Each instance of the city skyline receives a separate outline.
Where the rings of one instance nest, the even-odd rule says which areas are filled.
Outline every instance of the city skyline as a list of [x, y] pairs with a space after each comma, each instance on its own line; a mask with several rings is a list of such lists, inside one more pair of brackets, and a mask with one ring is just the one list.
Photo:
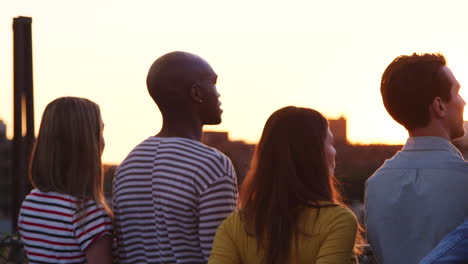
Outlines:
[[147, 69], [156, 58], [170, 51], [181, 50], [198, 54], [210, 63], [218, 75], [218, 87], [223, 105], [223, 123], [219, 126], [206, 126], [208, 131], [228, 131], [231, 139], [255, 143], [260, 137], [265, 121], [272, 112], [286, 105], [293, 105], [314, 108], [332, 120], [344, 116], [347, 120], [348, 140], [352, 143], [368, 144], [372, 143], [403, 144], [407, 136], [407, 132], [387, 114], [382, 104], [379, 91], [380, 77], [385, 68], [396, 56], [416, 52], [442, 52], [462, 87], [460, 93], [467, 100], [468, 93], [464, 87], [468, 80], [468, 38], [463, 32], [468, 20], [463, 11], [468, 7], [463, 1], [387, 1], [377, 2], [369, 0], [355, 1], [239, 1], [235, 2], [219, 1], [141, 1], [134, 3], [119, 1], [83, 1], [71, 3], [54, 0], [36, 1], [29, 0], [11, 1], [0, 0], [0, 36], [2, 40], [0, 55], [3, 59], [0, 63], [0, 119], [4, 120], [8, 127], [7, 136], [12, 138], [12, 89], [12, 18], [19, 16], [32, 16], [35, 114], [37, 132], [44, 107], [52, 100], [61, 96], [77, 96], [89, 98], [100, 105], [105, 125], [106, 148], [103, 155], [104, 162], [118, 164], [136, 144], [159, 131], [161, 119], [158, 109], [147, 93], [145, 83]]

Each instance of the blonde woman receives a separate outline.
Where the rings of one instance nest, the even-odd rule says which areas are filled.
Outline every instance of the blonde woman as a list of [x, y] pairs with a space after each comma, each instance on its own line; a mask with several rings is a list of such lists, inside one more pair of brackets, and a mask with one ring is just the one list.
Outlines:
[[21, 207], [18, 223], [19, 230], [26, 252], [29, 263], [96, 263], [105, 264], [112, 263], [112, 228], [111, 213], [103, 195], [103, 182], [101, 160], [101, 155], [104, 148], [103, 125], [98, 105], [91, 101], [83, 98], [69, 97], [62, 97], [51, 102], [44, 111], [37, 140], [30, 164], [30, 180], [34, 188], [26, 197]]

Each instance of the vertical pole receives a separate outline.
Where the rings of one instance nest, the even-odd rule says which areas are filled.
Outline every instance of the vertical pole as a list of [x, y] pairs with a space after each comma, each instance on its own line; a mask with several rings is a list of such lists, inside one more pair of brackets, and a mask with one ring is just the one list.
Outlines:
[[[32, 148], [35, 140], [34, 111], [34, 104], [33, 81], [33, 67], [32, 44], [32, 31], [31, 26], [32, 22], [32, 18], [26, 17], [27, 20], [25, 28], [25, 34], [26, 34], [24, 50], [25, 56], [25, 70], [26, 72], [24, 76], [25, 80], [25, 100], [24, 104], [26, 112], [26, 155], [26, 168], [28, 168], [29, 160], [32, 152]], [[31, 188], [29, 181], [26, 176], [24, 184], [23, 195], [26, 196], [29, 192]]]
[[14, 126], [13, 149], [12, 197], [12, 230], [16, 230], [17, 224], [17, 220], [21, 203], [30, 188], [27, 177], [27, 171], [29, 154], [34, 140], [33, 82], [32, 69], [32, 40], [31, 27], [32, 19], [29, 17], [18, 17], [13, 19], [14, 47]]

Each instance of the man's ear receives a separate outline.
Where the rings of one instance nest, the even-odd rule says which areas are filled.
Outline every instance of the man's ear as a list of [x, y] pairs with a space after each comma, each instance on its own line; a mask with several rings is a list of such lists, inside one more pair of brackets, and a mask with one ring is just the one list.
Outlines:
[[446, 116], [447, 114], [447, 110], [446, 103], [439, 97], [435, 97], [433, 101], [430, 105], [429, 107], [431, 112], [433, 113], [435, 117], [441, 118]]
[[196, 83], [190, 87], [189, 94], [190, 98], [194, 101], [199, 103], [203, 102], [202, 90], [200, 85]]

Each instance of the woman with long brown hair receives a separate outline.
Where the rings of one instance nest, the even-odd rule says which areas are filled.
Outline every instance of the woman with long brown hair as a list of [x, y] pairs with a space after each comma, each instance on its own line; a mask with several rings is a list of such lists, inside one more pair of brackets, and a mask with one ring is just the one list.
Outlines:
[[353, 252], [358, 227], [354, 214], [343, 205], [339, 194], [335, 187], [336, 180], [334, 176], [335, 152], [332, 135], [329, 129], [327, 120], [318, 112], [312, 109], [289, 106], [281, 109], [272, 114], [266, 123], [263, 133], [254, 155], [250, 170], [241, 188], [240, 201], [240, 209], [227, 218], [218, 229], [213, 246], [209, 264], [245, 263], [272, 264], [297, 263], [331, 263], [335, 264], [356, 262]]
[[112, 263], [112, 229], [111, 212], [104, 198], [101, 156], [104, 148], [103, 127], [99, 106], [88, 99], [72, 97], [61, 97], [48, 104], [43, 114], [38, 136], [32, 156], [29, 175], [34, 188], [27, 196], [22, 204], [18, 221], [19, 230], [29, 263], [98, 263], [105, 264]]

